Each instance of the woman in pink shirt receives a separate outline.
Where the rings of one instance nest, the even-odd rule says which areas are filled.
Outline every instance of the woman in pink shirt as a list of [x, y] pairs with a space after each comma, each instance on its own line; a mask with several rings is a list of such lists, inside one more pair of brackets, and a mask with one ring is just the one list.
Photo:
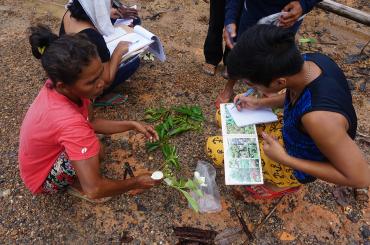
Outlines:
[[153, 127], [134, 121], [116, 121], [94, 118], [90, 108], [90, 100], [101, 94], [105, 83], [101, 78], [104, 68], [95, 47], [83, 34], [67, 35], [59, 38], [46, 27], [42, 26], [30, 28], [31, 33], [29, 38], [33, 55], [40, 60], [45, 71], [49, 78], [30, 107], [22, 124], [20, 135], [19, 160], [20, 174], [26, 186], [33, 193], [52, 193], [64, 190], [69, 187], [83, 196], [91, 200], [120, 194], [132, 190], [138, 190], [149, 189], [160, 182], [152, 180], [150, 175], [143, 175], [125, 180], [113, 180], [102, 177], [99, 170], [100, 166], [99, 157], [102, 153], [96, 133], [105, 134], [112, 134], [131, 130], [135, 130], [145, 135], [148, 140], [154, 141], [159, 139]]

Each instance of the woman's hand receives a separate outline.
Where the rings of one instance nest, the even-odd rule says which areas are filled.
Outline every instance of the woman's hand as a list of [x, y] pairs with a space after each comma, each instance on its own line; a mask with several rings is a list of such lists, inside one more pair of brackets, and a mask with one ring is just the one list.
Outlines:
[[232, 23], [225, 26], [223, 36], [227, 47], [231, 49], [234, 47], [234, 39], [237, 35], [237, 27], [235, 23]]
[[117, 19], [122, 18], [122, 17], [118, 9], [117, 8], [113, 8], [112, 6], [110, 13], [110, 18], [113, 19]]
[[129, 47], [131, 43], [131, 42], [124, 41], [120, 41], [115, 49], [115, 51], [117, 50], [120, 55], [127, 53], [129, 49]]
[[111, 13], [110, 15], [112, 19], [125, 18], [125, 19], [129, 18], [134, 19], [138, 18], [138, 12], [135, 8], [125, 7], [122, 6], [121, 8], [111, 8]]
[[146, 138], [151, 142], [158, 141], [159, 139], [159, 137], [157, 133], [153, 127], [154, 126], [147, 125], [140, 122], [133, 122], [134, 124], [134, 129], [139, 132], [145, 135]]
[[293, 1], [288, 4], [282, 9], [282, 12], [286, 12], [279, 18], [279, 26], [286, 28], [288, 28], [294, 25], [296, 21], [300, 18], [303, 12], [302, 7], [299, 1]]
[[136, 177], [134, 177], [136, 181], [137, 185], [137, 189], [143, 190], [144, 189], [149, 189], [155, 186], [160, 184], [162, 180], [155, 180], [151, 178], [151, 174], [143, 174]]
[[260, 99], [256, 98], [253, 96], [245, 96], [242, 94], [237, 94], [239, 95], [235, 96], [234, 101], [233, 101], [236, 106], [238, 111], [239, 111], [242, 109], [249, 109], [254, 110], [262, 107]]
[[278, 163], [283, 164], [285, 163], [285, 159], [289, 156], [282, 145], [278, 142], [278, 140], [269, 135], [264, 132], [263, 131], [262, 136], [264, 140], [263, 149], [267, 157], [274, 161]]

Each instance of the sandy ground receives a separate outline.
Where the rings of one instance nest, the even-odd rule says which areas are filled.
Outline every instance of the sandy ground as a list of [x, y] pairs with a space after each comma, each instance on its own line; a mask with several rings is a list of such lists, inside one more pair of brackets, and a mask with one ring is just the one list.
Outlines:
[[[41, 22], [58, 30], [60, 17], [64, 12], [61, 0], [47, 1], [36, 0], [20, 1], [0, 0], [0, 85], [1, 111], [0, 124], [1, 135], [0, 146], [0, 194], [9, 189], [10, 195], [0, 196], [0, 244], [15, 244], [65, 243], [74, 244], [112, 243], [149, 244], [175, 244], [177, 240], [172, 231], [173, 226], [189, 226], [214, 230], [221, 233], [225, 228], [240, 227], [230, 201], [235, 199], [230, 190], [224, 186], [222, 169], [217, 170], [217, 182], [221, 191], [223, 208], [222, 212], [215, 214], [197, 214], [188, 209], [186, 201], [177, 192], [161, 186], [138, 196], [122, 195], [105, 204], [93, 205], [65, 194], [50, 196], [32, 196], [20, 179], [17, 164], [17, 156], [19, 128], [25, 113], [45, 80], [45, 76], [38, 61], [33, 58], [27, 41], [26, 30], [29, 25]], [[158, 35], [163, 41], [168, 58], [166, 62], [144, 62], [132, 79], [119, 89], [130, 95], [128, 103], [118, 107], [96, 110], [98, 115], [114, 119], [143, 119], [145, 108], [163, 105], [196, 104], [201, 105], [206, 118], [203, 133], [188, 133], [178, 137], [174, 141], [178, 148], [184, 175], [190, 177], [198, 160], [207, 160], [203, 152], [205, 140], [208, 136], [221, 133], [214, 123], [213, 101], [225, 82], [219, 74], [215, 77], [208, 77], [201, 72], [200, 65], [203, 61], [202, 47], [207, 28], [208, 14], [208, 5], [201, 0], [151, 0], [141, 2], [141, 15], [144, 26]], [[296, 195], [285, 197], [267, 222], [258, 229], [255, 240], [249, 244], [369, 244], [370, 209], [357, 203], [351, 194], [347, 195], [346, 204], [339, 205], [333, 193], [339, 189], [332, 185], [318, 181], [307, 186]], [[365, 136], [370, 134], [369, 119], [369, 90], [366, 86], [369, 81], [369, 48], [365, 49], [362, 56], [356, 56], [370, 38], [369, 28], [319, 10], [313, 10], [305, 20], [297, 37], [316, 37], [320, 42], [312, 47], [302, 46], [303, 51], [321, 51], [331, 56], [345, 71], [353, 88], [353, 98], [359, 120], [359, 132]], [[145, 151], [143, 137], [132, 132], [113, 136], [106, 141], [109, 155], [103, 172], [108, 177], [122, 178], [122, 165], [126, 161], [135, 166], [138, 172], [144, 169], [155, 170], [160, 166], [161, 156], [157, 153], [149, 155]], [[236, 200], [236, 205], [251, 228], [256, 227], [275, 204], [276, 201], [255, 201], [249, 198], [244, 201]], [[369, 12], [369, 1], [341, 1], [347, 4]], [[369, 160], [369, 145], [359, 136], [357, 142]], [[233, 244], [243, 244], [247, 238], [242, 235], [235, 240]], [[160, 12], [164, 12], [152, 20], [148, 18]], [[237, 85], [237, 92], [243, 91], [242, 85]]]

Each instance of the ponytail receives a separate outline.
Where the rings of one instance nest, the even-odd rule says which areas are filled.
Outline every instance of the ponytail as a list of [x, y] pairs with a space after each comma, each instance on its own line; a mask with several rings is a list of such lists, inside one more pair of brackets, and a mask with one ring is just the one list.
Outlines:
[[89, 41], [88, 37], [84, 34], [62, 35], [64, 36], [59, 37], [51, 32], [50, 28], [39, 24], [38, 26], [29, 28], [30, 32], [29, 40], [31, 47], [32, 53], [36, 58], [41, 60], [41, 64], [55, 87], [56, 82], [62, 82], [66, 84], [72, 84], [77, 81], [81, 72], [84, 67], [88, 66], [93, 58], [99, 58], [96, 47], [94, 44]]
[[30, 27], [29, 29], [30, 31], [29, 42], [31, 46], [32, 54], [33, 54], [35, 58], [40, 59], [52, 42], [53, 42], [58, 39], [58, 36], [51, 31], [49, 27], [42, 25], [38, 25], [35, 27]]

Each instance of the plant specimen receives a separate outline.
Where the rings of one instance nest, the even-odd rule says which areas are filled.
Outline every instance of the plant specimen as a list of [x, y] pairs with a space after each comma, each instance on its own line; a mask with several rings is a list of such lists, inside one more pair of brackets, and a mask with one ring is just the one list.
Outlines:
[[189, 193], [190, 191], [201, 197], [203, 197], [203, 193], [200, 189], [199, 187], [202, 186], [206, 186], [205, 181], [205, 177], [201, 177], [198, 172], [194, 172], [194, 178], [193, 180], [189, 179], [186, 180], [181, 178], [178, 180], [174, 177], [168, 177], [164, 180], [168, 186], [170, 186], [176, 189], [182, 193], [185, 197], [192, 208], [197, 212], [199, 211], [199, 207], [197, 202], [194, 199]]
[[181, 192], [185, 197], [193, 209], [198, 212], [199, 208], [197, 203], [189, 193], [191, 191], [200, 196], [204, 195], [199, 188], [204, 182], [203, 178], [199, 178], [199, 174], [193, 178], [195, 180], [188, 179], [186, 180], [182, 178], [177, 179], [176, 176], [181, 169], [179, 158], [176, 147], [170, 144], [170, 137], [192, 130], [200, 130], [202, 127], [202, 123], [204, 119], [201, 108], [198, 106], [180, 106], [167, 109], [162, 107], [158, 108], [147, 109], [145, 112], [145, 120], [149, 122], [155, 122], [162, 121], [154, 128], [158, 134], [159, 138], [158, 142], [147, 142], [146, 146], [149, 153], [150, 152], [161, 149], [164, 159], [162, 167], [163, 174], [165, 178], [165, 182], [170, 186]]
[[159, 119], [164, 119], [168, 116], [170, 112], [166, 109], [162, 107], [154, 109], [149, 109], [145, 110], [145, 121], [151, 122], [151, 123], [161, 120]]

